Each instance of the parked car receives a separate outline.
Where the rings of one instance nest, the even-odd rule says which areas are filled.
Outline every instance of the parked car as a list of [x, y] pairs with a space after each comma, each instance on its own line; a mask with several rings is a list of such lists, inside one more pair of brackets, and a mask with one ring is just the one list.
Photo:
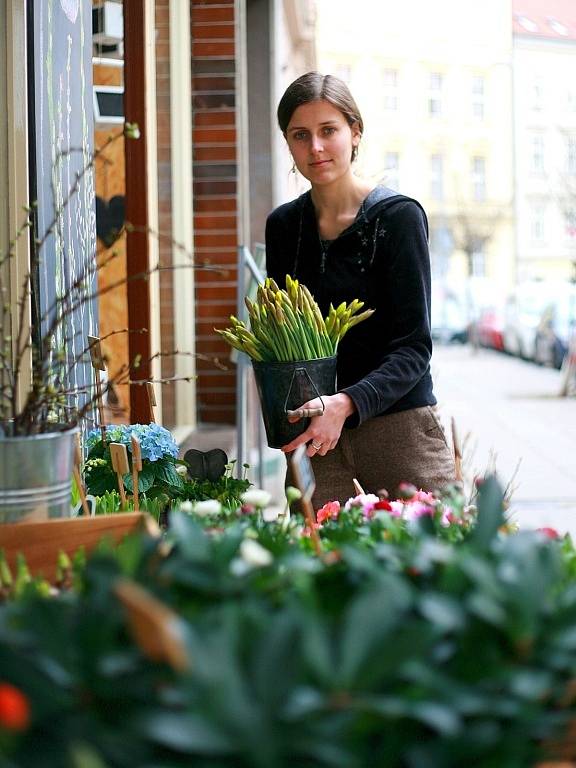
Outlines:
[[432, 305], [431, 330], [433, 339], [442, 343], [460, 342], [465, 344], [468, 334], [468, 326], [466, 310], [458, 294], [447, 286], [435, 284], [432, 288]]
[[551, 284], [541, 281], [533, 281], [518, 285], [506, 300], [504, 311], [503, 342], [504, 350], [510, 354], [529, 360], [533, 359], [534, 354], [536, 334], [544, 308], [550, 301], [552, 292]]
[[541, 314], [534, 341], [534, 359], [537, 363], [560, 369], [567, 352], [571, 333], [574, 329], [576, 324], [576, 287], [568, 284], [565, 290], [560, 290], [556, 296], [554, 301], [547, 304]]
[[478, 317], [471, 326], [470, 333], [470, 338], [475, 340], [480, 346], [500, 351], [504, 351], [504, 341], [503, 336], [504, 322], [503, 313], [495, 307], [488, 307], [480, 311]]

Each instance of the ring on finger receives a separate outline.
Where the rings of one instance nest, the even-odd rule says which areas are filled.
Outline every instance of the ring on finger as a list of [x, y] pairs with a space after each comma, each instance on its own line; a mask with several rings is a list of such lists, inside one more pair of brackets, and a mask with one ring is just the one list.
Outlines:
[[314, 441], [312, 441], [311, 444], [313, 448], [317, 451], [319, 451], [321, 448], [323, 444], [322, 442], [318, 443], [317, 443]]

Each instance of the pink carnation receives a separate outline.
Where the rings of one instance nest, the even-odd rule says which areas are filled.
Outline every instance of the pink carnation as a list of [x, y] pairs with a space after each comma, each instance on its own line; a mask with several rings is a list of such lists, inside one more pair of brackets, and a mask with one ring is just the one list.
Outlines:
[[378, 496], [374, 494], [360, 494], [355, 497], [350, 498], [346, 503], [344, 509], [347, 511], [354, 507], [362, 507], [364, 515], [371, 516], [375, 506], [380, 500]]
[[433, 515], [434, 509], [429, 505], [419, 501], [412, 501], [404, 504], [404, 517], [408, 520], [414, 520], [427, 515]]
[[434, 494], [430, 492], [426, 492], [421, 489], [415, 494], [412, 500], [418, 501], [426, 503], [430, 505], [434, 505], [437, 500], [434, 495]]
[[390, 502], [390, 514], [395, 517], [402, 517], [403, 515], [404, 506], [403, 502], [397, 500]]
[[447, 528], [450, 524], [462, 524], [462, 519], [454, 514], [453, 510], [447, 506], [443, 508], [443, 512], [441, 520], [441, 524]]

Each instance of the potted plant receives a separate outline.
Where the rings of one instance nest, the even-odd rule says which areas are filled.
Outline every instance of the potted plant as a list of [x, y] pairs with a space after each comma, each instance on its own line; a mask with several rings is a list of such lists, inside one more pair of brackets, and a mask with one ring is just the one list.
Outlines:
[[[52, 764], [134, 766], [293, 766], [362, 768], [366, 766], [457, 768], [461, 766], [524, 768], [559, 753], [551, 748], [576, 715], [573, 682], [576, 667], [574, 570], [576, 555], [570, 539], [553, 539], [541, 532], [503, 532], [502, 493], [491, 479], [480, 488], [477, 516], [467, 522], [441, 521], [444, 514], [430, 494], [402, 499], [403, 511], [362, 497], [322, 524], [321, 537], [340, 557], [315, 558], [295, 520], [266, 522], [258, 507], [221, 523], [221, 531], [200, 528], [204, 516], [175, 514], [172, 528], [162, 542], [136, 536], [127, 547], [109, 547], [63, 569], [67, 584], [81, 582], [80, 590], [44, 597], [45, 585], [27, 577], [22, 567], [5, 576], [0, 566], [0, 603], [4, 589], [8, 602], [0, 607], [0, 685], [6, 707], [0, 709], [0, 738], [9, 764], [43, 768]], [[464, 499], [441, 499], [457, 516]]]
[[[111, 388], [120, 383], [129, 383], [131, 373], [138, 365], [138, 360], [125, 364], [101, 386], [94, 386], [92, 368], [94, 343], [87, 335], [79, 319], [99, 297], [122, 284], [127, 278], [110, 283], [104, 288], [98, 288], [98, 272], [118, 255], [114, 253], [99, 261], [88, 254], [80, 264], [66, 275], [65, 288], [58, 289], [46, 306], [40, 306], [35, 288], [36, 275], [46, 248], [53, 247], [55, 234], [63, 229], [63, 212], [81, 192], [97, 159], [119, 138], [137, 139], [140, 131], [135, 123], [125, 123], [124, 130], [113, 135], [94, 153], [78, 173], [65, 198], [55, 207], [54, 216], [44, 232], [35, 237], [35, 204], [27, 208], [23, 224], [0, 256], [0, 296], [11, 295], [7, 279], [8, 269], [24, 239], [34, 234], [30, 265], [19, 287], [15, 310], [4, 299], [0, 310], [0, 524], [69, 516], [73, 458], [78, 430]], [[31, 296], [35, 299], [33, 325], [31, 321]], [[61, 235], [59, 248], [65, 253], [67, 245]], [[160, 267], [156, 266], [140, 277], [145, 277]]]
[[[262, 409], [269, 447], [279, 448], [304, 431], [309, 423], [306, 417], [294, 424], [287, 420], [287, 412], [318, 396], [334, 394], [336, 387], [336, 355], [339, 342], [349, 329], [371, 316], [374, 310], [370, 309], [360, 312], [364, 303], [356, 299], [349, 304], [343, 303], [336, 308], [330, 305], [328, 316], [324, 318], [315, 300], [306, 286], [286, 275], [286, 289], [280, 289], [273, 279], [267, 278], [258, 288], [255, 303], [246, 297], [245, 301], [248, 312], [249, 329], [241, 319], [231, 316], [231, 327], [217, 331], [229, 344], [251, 358]], [[305, 415], [319, 415], [314, 412]]]

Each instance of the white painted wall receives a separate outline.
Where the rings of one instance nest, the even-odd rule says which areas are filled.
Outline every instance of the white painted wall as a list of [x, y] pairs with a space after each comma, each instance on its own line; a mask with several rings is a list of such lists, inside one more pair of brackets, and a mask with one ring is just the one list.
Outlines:
[[[516, 190], [518, 234], [519, 278], [527, 279], [547, 276], [568, 279], [572, 276], [572, 262], [576, 261], [576, 237], [568, 232], [563, 210], [571, 204], [576, 213], [576, 167], [568, 168], [567, 143], [570, 137], [575, 143], [574, 151], [576, 155], [576, 40], [564, 42], [531, 38], [516, 38], [514, 54], [514, 89], [516, 164]], [[534, 143], [538, 139], [542, 144], [542, 169], [537, 171], [534, 166]]]

